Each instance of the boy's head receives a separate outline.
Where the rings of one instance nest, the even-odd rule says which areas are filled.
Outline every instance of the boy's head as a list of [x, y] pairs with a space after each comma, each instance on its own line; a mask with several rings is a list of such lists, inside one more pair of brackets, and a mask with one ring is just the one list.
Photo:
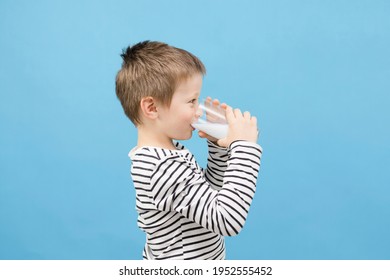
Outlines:
[[173, 94], [180, 83], [190, 77], [196, 74], [204, 75], [206, 71], [204, 65], [197, 57], [186, 51], [160, 42], [144, 41], [123, 50], [122, 56], [123, 60], [122, 67], [116, 77], [116, 94], [121, 103], [125, 113], [136, 126], [142, 124], [140, 116], [140, 103], [143, 98], [147, 97], [151, 97], [167, 107], [170, 105]]

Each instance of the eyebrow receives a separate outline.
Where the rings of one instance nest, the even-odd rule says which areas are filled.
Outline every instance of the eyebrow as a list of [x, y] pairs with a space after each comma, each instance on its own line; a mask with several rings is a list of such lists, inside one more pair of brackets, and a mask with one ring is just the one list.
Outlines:
[[195, 97], [199, 98], [200, 96], [200, 92], [194, 92], [196, 93], [191, 93], [193, 94], [190, 96]]

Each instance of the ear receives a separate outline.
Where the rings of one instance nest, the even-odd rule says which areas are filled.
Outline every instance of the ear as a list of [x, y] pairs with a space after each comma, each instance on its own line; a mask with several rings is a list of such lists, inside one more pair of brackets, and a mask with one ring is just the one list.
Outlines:
[[141, 99], [140, 106], [141, 112], [144, 117], [148, 119], [156, 119], [158, 115], [157, 112], [156, 102], [153, 97], [148, 96]]

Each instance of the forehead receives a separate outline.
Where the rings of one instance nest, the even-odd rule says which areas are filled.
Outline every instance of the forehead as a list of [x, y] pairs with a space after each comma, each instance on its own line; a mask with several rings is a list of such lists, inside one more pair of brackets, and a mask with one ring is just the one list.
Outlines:
[[173, 97], [186, 97], [194, 95], [199, 95], [202, 85], [203, 76], [201, 74], [197, 74], [189, 77], [179, 82], [175, 91]]

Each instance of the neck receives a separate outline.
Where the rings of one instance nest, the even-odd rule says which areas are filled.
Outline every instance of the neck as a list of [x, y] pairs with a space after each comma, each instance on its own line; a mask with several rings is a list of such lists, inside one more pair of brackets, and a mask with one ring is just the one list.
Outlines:
[[161, 136], [164, 134], [159, 133], [159, 131], [155, 129], [148, 128], [142, 125], [141, 125], [137, 127], [138, 131], [138, 137], [137, 146], [139, 147], [146, 146], [150, 146], [162, 148], [175, 150], [176, 148], [174, 144], [173, 143], [172, 139], [168, 138], [169, 137]]

